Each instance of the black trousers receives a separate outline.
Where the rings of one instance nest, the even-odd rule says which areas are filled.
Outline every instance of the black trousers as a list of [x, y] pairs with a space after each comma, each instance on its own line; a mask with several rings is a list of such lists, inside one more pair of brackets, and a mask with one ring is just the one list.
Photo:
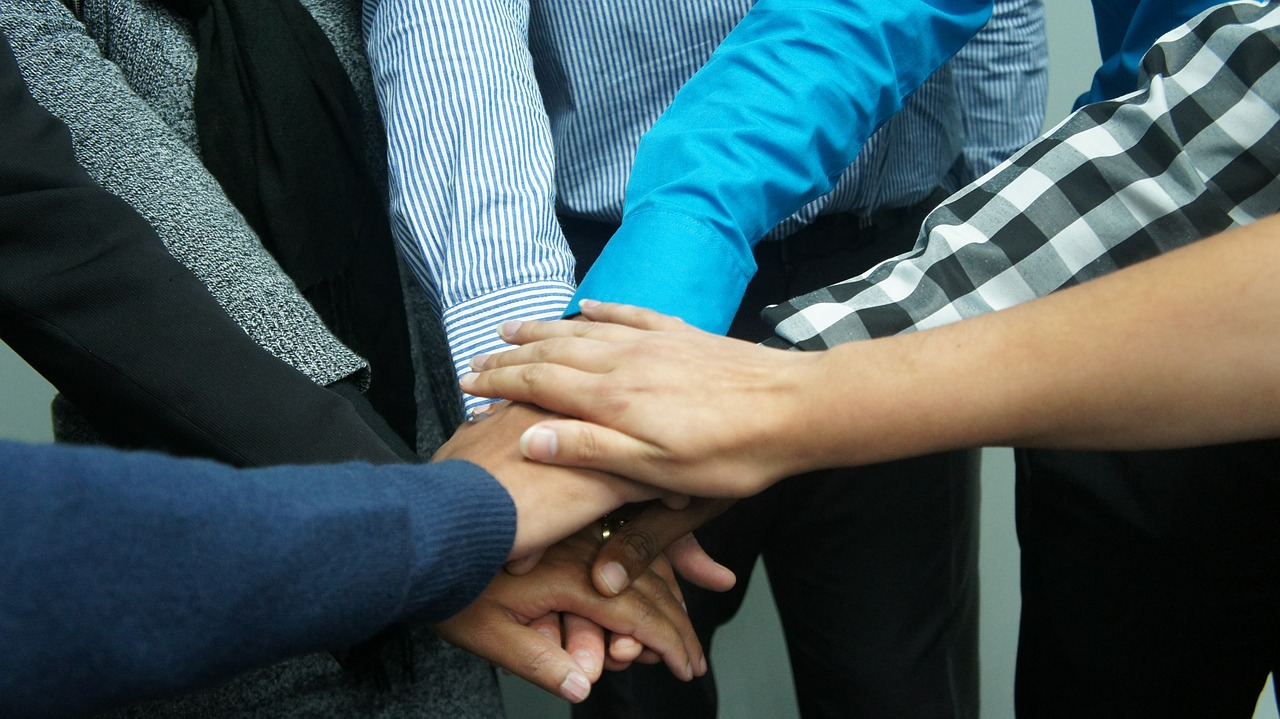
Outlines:
[[1269, 673], [1280, 669], [1280, 440], [1162, 452], [1102, 453], [1029, 451], [1018, 452], [1017, 519], [1021, 549], [1023, 600], [1016, 683], [1016, 712], [1021, 719], [1072, 718], [1249, 719]]
[[[708, 553], [738, 573], [739, 585], [724, 595], [682, 584], [693, 625], [709, 651], [715, 630], [732, 618], [742, 603], [756, 558], [763, 558], [783, 628], [801, 712], [804, 717], [977, 717], [978, 693], [977, 648], [977, 454], [957, 452], [861, 468], [831, 470], [784, 480], [756, 497], [743, 500], [696, 533]], [[924, 213], [937, 203], [933, 197], [915, 208], [886, 213], [867, 221], [847, 216], [830, 216], [783, 242], [762, 242], [756, 250], [758, 269], [729, 334], [758, 341], [770, 331], [757, 317], [763, 307], [856, 275], [876, 262], [912, 248]], [[636, 666], [624, 672], [605, 674], [586, 703], [573, 707], [576, 719], [636, 717], [715, 719], [717, 707], [714, 673], [688, 684], [674, 679], [665, 667]], [[593, 261], [614, 227], [562, 219], [582, 271]]]

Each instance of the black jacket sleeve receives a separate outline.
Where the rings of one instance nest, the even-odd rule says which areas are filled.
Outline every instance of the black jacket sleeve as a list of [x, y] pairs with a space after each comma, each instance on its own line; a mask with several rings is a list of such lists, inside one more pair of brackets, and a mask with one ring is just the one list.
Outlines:
[[197, 278], [169, 254], [151, 227], [131, 207], [96, 184], [76, 162], [68, 129], [36, 103], [25, 87], [7, 39], [0, 35], [0, 337], [71, 400], [111, 442], [126, 446], [148, 445], [179, 453], [207, 456], [240, 466], [356, 460], [392, 463], [400, 458], [362, 421], [350, 402], [318, 385], [256, 345], [226, 314]]

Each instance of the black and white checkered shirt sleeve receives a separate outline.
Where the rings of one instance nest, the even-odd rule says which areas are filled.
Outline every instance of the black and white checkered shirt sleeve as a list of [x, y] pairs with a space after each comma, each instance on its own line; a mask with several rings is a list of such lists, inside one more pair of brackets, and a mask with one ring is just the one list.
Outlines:
[[1120, 99], [1086, 106], [989, 174], [956, 194], [929, 215], [913, 251], [882, 263], [861, 276], [767, 309], [764, 314], [778, 336], [767, 344], [815, 351], [850, 341], [939, 326], [975, 315], [1009, 307], [1280, 211], [1280, 3], [1234, 2], [1212, 8], [1163, 38], [1143, 59], [1144, 80], [1139, 91]]

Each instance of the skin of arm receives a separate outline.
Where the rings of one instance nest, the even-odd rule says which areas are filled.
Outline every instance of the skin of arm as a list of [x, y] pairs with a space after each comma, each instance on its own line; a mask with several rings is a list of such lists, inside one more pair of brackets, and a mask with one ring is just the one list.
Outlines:
[[1253, 439], [1280, 434], [1275, 404], [1280, 397], [1280, 374], [1273, 362], [1280, 336], [1280, 320], [1273, 314], [1280, 271], [1280, 218], [1273, 216], [1059, 293], [1012, 308], [932, 330], [840, 346], [821, 353], [784, 352], [699, 333], [670, 318], [623, 306], [597, 305], [583, 309], [588, 318], [628, 324], [528, 323], [506, 326], [508, 340], [525, 346], [478, 362], [482, 371], [466, 380], [467, 390], [540, 403], [588, 422], [563, 420], [537, 425], [521, 439], [526, 457], [617, 472], [682, 493], [732, 497], [752, 495], [782, 477], [821, 467], [863, 464], [955, 448], [1000, 445], [1077, 449], [1151, 449]]

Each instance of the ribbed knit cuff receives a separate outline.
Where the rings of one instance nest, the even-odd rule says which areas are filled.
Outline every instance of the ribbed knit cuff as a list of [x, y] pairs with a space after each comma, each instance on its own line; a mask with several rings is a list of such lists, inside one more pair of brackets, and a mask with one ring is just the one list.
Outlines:
[[510, 495], [492, 475], [474, 464], [457, 459], [435, 464], [443, 481], [415, 481], [412, 477], [403, 484], [413, 523], [411, 528], [415, 554], [406, 595], [405, 616], [428, 622], [439, 621], [451, 616], [472, 602], [489, 583], [507, 560], [514, 542], [516, 526], [516, 509]]

